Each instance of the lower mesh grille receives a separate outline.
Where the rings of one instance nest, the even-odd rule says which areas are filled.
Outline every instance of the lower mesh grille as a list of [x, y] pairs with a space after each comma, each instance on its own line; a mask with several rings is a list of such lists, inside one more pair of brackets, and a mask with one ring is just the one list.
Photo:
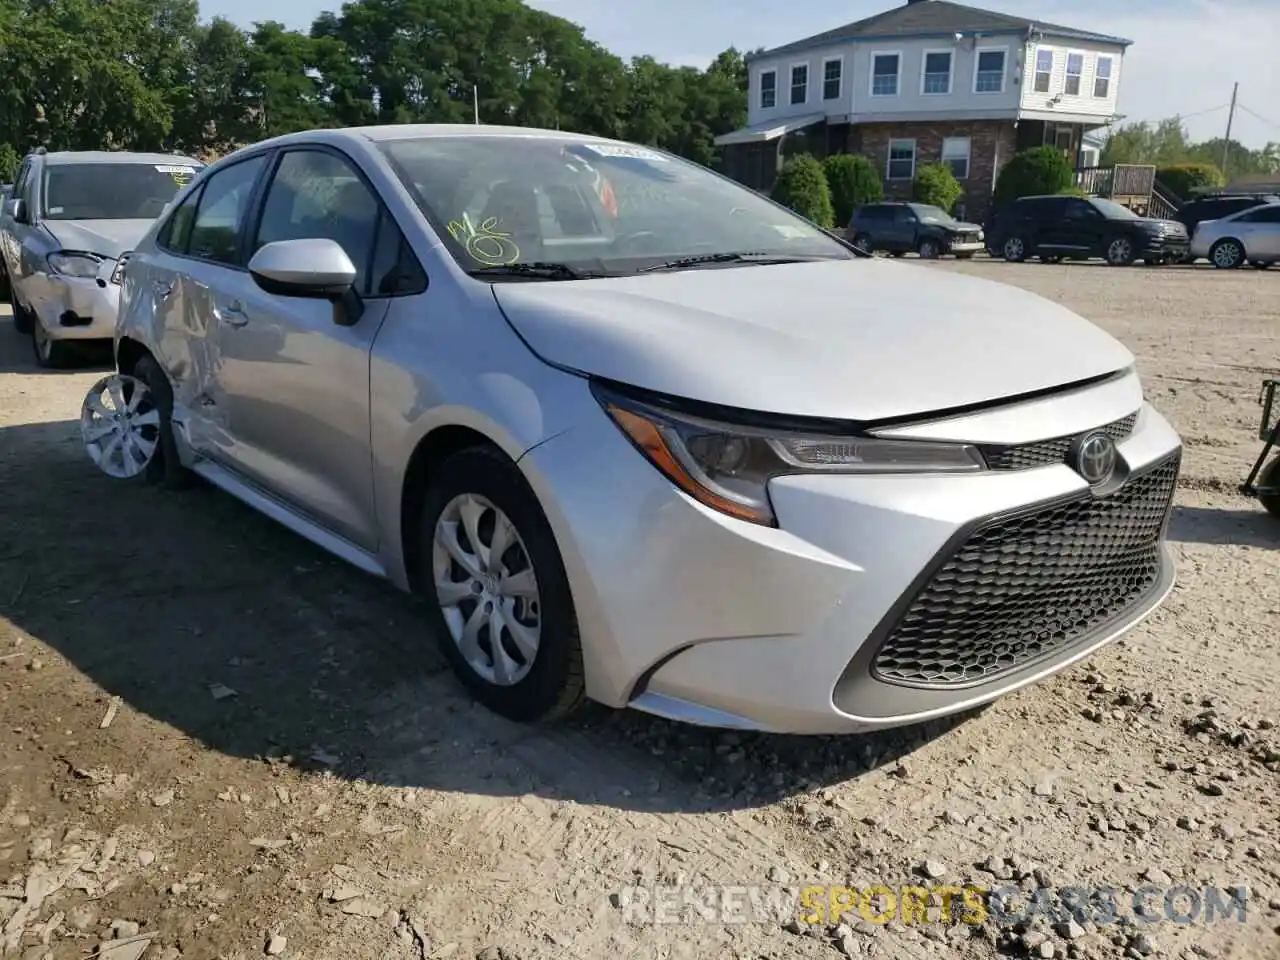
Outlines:
[[1160, 536], [1173, 499], [1181, 452], [1132, 477], [1112, 495], [1099, 499], [1088, 493], [1016, 516], [991, 520], [977, 528], [925, 584], [879, 648], [872, 663], [872, 674], [885, 682], [928, 687], [966, 686], [995, 679], [1044, 657], [1122, 616], [1145, 598], [1160, 577]]
[[[1072, 443], [1078, 434], [1020, 445], [999, 447], [989, 446], [980, 448], [989, 468], [993, 470], [1021, 470], [1065, 462]], [[1099, 428], [1118, 443], [1128, 438], [1132, 433], [1138, 416], [1137, 412]]]

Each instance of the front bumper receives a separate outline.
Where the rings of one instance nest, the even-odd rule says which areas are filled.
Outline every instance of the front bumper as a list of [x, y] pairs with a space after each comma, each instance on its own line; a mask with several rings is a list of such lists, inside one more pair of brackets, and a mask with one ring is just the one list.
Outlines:
[[1152, 257], [1181, 257], [1187, 254], [1190, 248], [1190, 240], [1184, 237], [1151, 235], [1145, 238], [1144, 242], [1140, 245], [1139, 256]]
[[980, 252], [986, 249], [986, 245], [985, 241], [967, 239], [954, 241], [948, 244], [947, 250], [951, 253], [973, 253]]
[[[520, 462], [546, 510], [565, 560], [577, 608], [590, 696], [612, 706], [630, 705], [671, 718], [710, 725], [795, 733], [841, 733], [904, 725], [969, 709], [1063, 669], [1131, 629], [1161, 602], [1172, 586], [1173, 568], [1161, 539], [1169, 503], [1156, 510], [1148, 584], [1103, 621], [1002, 671], [952, 684], [892, 681], [875, 663], [880, 646], [906, 609], [973, 530], [994, 518], [1091, 495], [1081, 478], [1065, 464], [958, 476], [802, 476], [774, 480], [770, 493], [781, 527], [768, 528], [723, 517], [678, 492], [602, 416], [533, 448]], [[1181, 441], [1154, 408], [1143, 406], [1131, 433], [1117, 447], [1133, 478], [1178, 454]], [[1079, 399], [1093, 427], [1133, 413], [1141, 400], [1110, 387], [1103, 401]], [[1026, 638], [983, 635], [990, 609], [958, 607], [954, 626], [1003, 655], [998, 644], [1025, 644]], [[1028, 571], [1015, 569], [995, 587], [1016, 592]], [[1085, 553], [1071, 560], [1082, 570], [1108, 561]], [[990, 422], [1010, 429], [1007, 410]]]
[[92, 278], [74, 277], [50, 273], [43, 276], [42, 288], [32, 304], [35, 314], [51, 340], [65, 340], [111, 339], [114, 334], [119, 302], [120, 285], [109, 282], [117, 261], [103, 260], [97, 276]]

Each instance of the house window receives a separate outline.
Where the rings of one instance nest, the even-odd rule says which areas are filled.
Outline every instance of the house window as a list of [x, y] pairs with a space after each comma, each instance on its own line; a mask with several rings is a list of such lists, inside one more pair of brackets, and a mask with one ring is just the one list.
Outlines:
[[1093, 94], [1095, 98], [1105, 98], [1109, 96], [1109, 90], [1113, 60], [1111, 56], [1098, 56], [1096, 65]]
[[1004, 86], [1005, 64], [1005, 53], [1004, 49], [979, 51], [975, 66], [975, 93], [998, 93], [1003, 92]]
[[952, 51], [926, 51], [924, 55], [923, 67], [922, 94], [931, 95], [942, 95], [951, 93], [952, 65]]
[[806, 103], [807, 98], [808, 64], [802, 64], [791, 67], [790, 86], [790, 103], [794, 105]]
[[839, 99], [841, 91], [843, 59], [838, 57], [825, 60], [823, 67], [823, 94], [824, 100], [834, 100]]
[[765, 109], [770, 109], [776, 106], [776, 71], [771, 70], [760, 73], [760, 108]]
[[1047, 93], [1050, 89], [1054, 56], [1053, 49], [1037, 49], [1036, 56], [1034, 83], [1034, 92]]
[[871, 92], [873, 96], [896, 96], [898, 92], [898, 86], [901, 58], [900, 54], [895, 53], [873, 54], [872, 83]]
[[971, 141], [969, 137], [952, 137], [943, 139], [941, 162], [950, 169], [955, 178], [962, 181], [968, 179], [970, 168], [970, 161]]
[[914, 139], [896, 139], [890, 141], [889, 146], [886, 176], [887, 180], [913, 180], [915, 171], [916, 143]]
[[1081, 79], [1083, 71], [1083, 53], [1069, 53], [1067, 57], [1066, 73], [1064, 91], [1069, 96], [1079, 96], [1081, 88]]

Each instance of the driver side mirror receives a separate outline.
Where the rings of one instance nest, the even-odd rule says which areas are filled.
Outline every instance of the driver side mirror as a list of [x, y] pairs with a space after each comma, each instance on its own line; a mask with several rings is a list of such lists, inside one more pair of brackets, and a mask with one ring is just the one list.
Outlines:
[[6, 200], [4, 213], [16, 222], [25, 224], [29, 222], [28, 212], [24, 200], [20, 198]]
[[350, 326], [357, 322], [363, 310], [363, 304], [353, 285], [359, 273], [341, 244], [326, 238], [305, 238], [267, 243], [254, 254], [248, 265], [248, 270], [259, 287], [269, 294], [289, 297], [328, 300], [335, 304], [334, 322], [343, 326]]

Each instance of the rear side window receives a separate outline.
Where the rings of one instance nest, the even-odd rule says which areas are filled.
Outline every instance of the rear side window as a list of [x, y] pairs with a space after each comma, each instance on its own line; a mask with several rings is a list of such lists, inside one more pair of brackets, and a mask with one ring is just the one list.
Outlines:
[[857, 216], [859, 220], [873, 222], [884, 221], [887, 217], [888, 209], [882, 206], [868, 205], [861, 208], [858, 212]]
[[200, 187], [188, 195], [169, 217], [159, 232], [156, 242], [160, 248], [174, 252], [185, 253], [190, 239], [190, 235], [202, 190]]
[[1261, 223], [1280, 223], [1280, 205], [1261, 208], [1245, 214], [1238, 218], [1240, 222]]

